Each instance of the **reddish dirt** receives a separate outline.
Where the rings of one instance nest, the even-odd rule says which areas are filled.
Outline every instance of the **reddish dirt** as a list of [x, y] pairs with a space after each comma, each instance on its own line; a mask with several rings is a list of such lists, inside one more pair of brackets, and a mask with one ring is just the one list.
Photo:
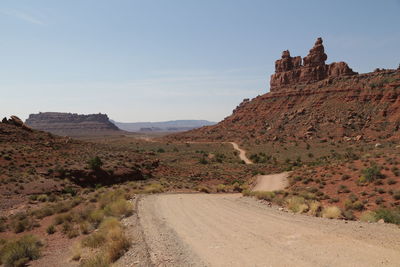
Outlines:
[[[313, 194], [320, 195], [318, 198], [325, 206], [335, 205], [345, 210], [345, 202], [355, 196], [357, 200], [365, 203], [361, 210], [353, 210], [357, 217], [363, 210], [374, 210], [380, 207], [384, 207], [391, 208], [400, 206], [400, 199], [395, 198], [394, 193], [400, 192], [400, 176], [396, 175], [393, 170], [397, 170], [400, 166], [398, 159], [394, 157], [389, 160], [382, 158], [375, 158], [367, 160], [356, 160], [348, 163], [340, 164], [333, 164], [329, 166], [317, 167], [313, 168], [305, 167], [294, 171], [291, 176], [292, 183], [287, 190], [294, 192], [312, 192], [318, 190]], [[360, 183], [359, 180], [363, 175], [362, 170], [371, 167], [374, 163], [382, 168], [381, 173], [383, 174], [382, 178], [376, 179], [374, 182]], [[318, 194], [322, 191], [323, 195]], [[301, 177], [301, 179], [295, 177]]]
[[268, 93], [250, 100], [246, 99], [234, 110], [233, 114], [216, 125], [204, 127], [183, 133], [167, 136], [167, 140], [187, 140], [253, 142], [271, 142], [289, 140], [363, 140], [367, 141], [394, 139], [398, 140], [400, 136], [400, 111], [400, 70], [386, 70], [366, 74], [326, 79], [315, 83], [285, 87], [274, 93]]

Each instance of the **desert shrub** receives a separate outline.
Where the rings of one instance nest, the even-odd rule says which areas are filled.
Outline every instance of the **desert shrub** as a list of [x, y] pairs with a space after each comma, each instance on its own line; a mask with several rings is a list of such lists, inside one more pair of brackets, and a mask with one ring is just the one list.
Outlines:
[[93, 229], [92, 225], [89, 222], [85, 221], [84, 221], [79, 224], [79, 228], [81, 233], [86, 235], [90, 233]]
[[320, 202], [316, 201], [311, 201], [309, 204], [309, 209], [308, 213], [311, 215], [316, 216], [320, 213], [322, 207]]
[[39, 209], [34, 210], [32, 213], [36, 218], [41, 219], [45, 217], [50, 216], [54, 214], [54, 209], [50, 206], [48, 205], [44, 207]]
[[323, 218], [336, 219], [340, 217], [341, 215], [341, 211], [338, 207], [334, 206], [328, 206], [330, 207], [325, 207], [322, 211], [322, 216]]
[[54, 224], [57, 225], [62, 224], [66, 222], [72, 222], [74, 220], [73, 215], [74, 214], [70, 212], [68, 213], [62, 214], [58, 214], [58, 215], [54, 217]]
[[109, 261], [105, 255], [101, 254], [97, 254], [87, 259], [83, 260], [80, 266], [83, 267], [107, 267], [111, 266], [110, 262]]
[[46, 232], [50, 235], [54, 234], [56, 231], [56, 227], [53, 225], [51, 225], [46, 228]]
[[350, 177], [350, 175], [345, 174], [343, 175], [342, 176], [341, 180], [348, 180]]
[[344, 203], [346, 211], [347, 210], [356, 210], [360, 211], [364, 209], [364, 204], [360, 201], [356, 200], [358, 201], [350, 200], [352, 199], [347, 199]]
[[80, 234], [78, 229], [74, 227], [72, 227], [66, 234], [69, 239], [75, 238], [76, 237], [80, 235], [78, 234]]
[[216, 190], [218, 192], [226, 192], [227, 190], [227, 189], [226, 185], [222, 184], [218, 184], [220, 185], [217, 185]]
[[107, 217], [101, 224], [98, 231], [91, 234], [82, 240], [82, 245], [86, 247], [95, 248], [104, 247], [105, 255], [105, 259], [108, 263], [116, 261], [119, 258], [127, 251], [130, 245], [130, 240], [126, 236], [124, 232], [121, 223], [117, 219], [112, 217]]
[[7, 223], [7, 218], [5, 217], [0, 217], [0, 232], [4, 232], [7, 228], [7, 226], [6, 221]]
[[100, 209], [101, 208], [103, 208], [109, 204], [121, 198], [124, 193], [124, 191], [122, 190], [110, 190], [110, 191], [103, 193], [99, 198]]
[[211, 191], [211, 189], [209, 187], [205, 186], [200, 186], [198, 189], [199, 192], [208, 193], [212, 192]]
[[274, 192], [264, 191], [257, 191], [255, 192], [254, 193], [254, 194], [257, 199], [271, 201], [275, 198], [275, 194]]
[[129, 248], [131, 243], [125, 235], [123, 231], [120, 227], [114, 227], [108, 232], [108, 236], [107, 247], [106, 249], [108, 258], [111, 262], [113, 262], [120, 258]]
[[144, 191], [144, 193], [154, 194], [157, 193], [161, 193], [165, 190], [164, 189], [162, 185], [157, 183], [155, 183], [145, 186]]
[[394, 191], [392, 197], [396, 200], [400, 200], [400, 191]]
[[375, 164], [370, 167], [362, 170], [362, 174], [366, 181], [367, 182], [372, 182], [376, 180], [384, 177], [382, 173], [381, 172], [381, 167]]
[[72, 255], [71, 260], [75, 261], [79, 261], [81, 258], [82, 253], [82, 249], [79, 243], [76, 243], [72, 248]]
[[343, 210], [343, 214], [342, 212], [344, 218], [347, 220], [354, 220], [356, 219], [354, 215], [352, 210], [345, 210], [344, 212]]
[[159, 153], [165, 153], [165, 150], [162, 148], [160, 148], [156, 151]]
[[376, 215], [376, 219], [378, 220], [382, 219], [387, 223], [400, 224], [400, 208], [393, 209], [381, 208], [375, 211]]
[[242, 184], [238, 182], [234, 182], [232, 186], [233, 190], [233, 191], [238, 192], [242, 192], [243, 190], [248, 189], [248, 185], [246, 184]]
[[99, 157], [97, 155], [96, 157], [89, 159], [89, 161], [87, 162], [89, 166], [89, 168], [95, 171], [98, 170], [100, 170], [103, 165], [103, 163]]
[[104, 231], [97, 231], [99, 232], [95, 232], [86, 237], [82, 240], [82, 245], [85, 247], [93, 248], [97, 248], [102, 246], [106, 240], [106, 233], [105, 235]]
[[92, 211], [89, 216], [88, 220], [96, 227], [101, 223], [105, 216], [104, 211], [100, 209], [98, 209], [93, 211]]
[[364, 222], [375, 222], [377, 221], [376, 214], [375, 212], [371, 211], [366, 211], [362, 213], [360, 217], [360, 220]]
[[40, 241], [36, 237], [32, 235], [26, 235], [17, 240], [11, 241], [7, 243], [3, 247], [0, 252], [1, 260], [5, 265], [6, 267], [19, 266], [25, 266], [25, 264], [31, 260], [39, 259], [40, 255], [40, 252], [42, 245]]
[[355, 201], [352, 205], [352, 209], [359, 211], [363, 210], [364, 208], [364, 204], [360, 201]]
[[20, 233], [26, 231], [26, 230], [30, 230], [39, 225], [33, 220], [33, 219], [25, 213], [19, 213], [13, 217], [11, 221], [11, 226], [12, 230], [16, 233]]
[[110, 203], [106, 206], [105, 205], [104, 211], [106, 215], [119, 217], [122, 216], [128, 216], [132, 215], [133, 211], [133, 204], [126, 200], [122, 198]]
[[199, 159], [199, 163], [204, 165], [208, 164], [208, 162], [205, 157], [201, 157], [203, 158]]
[[304, 197], [294, 196], [292, 197], [291, 197], [286, 200], [288, 208], [289, 209], [294, 212], [297, 213], [302, 213], [307, 211], [308, 210], [308, 206], [306, 203]]
[[253, 192], [247, 189], [248, 190], [243, 190], [242, 193], [243, 196], [253, 196], [254, 195]]

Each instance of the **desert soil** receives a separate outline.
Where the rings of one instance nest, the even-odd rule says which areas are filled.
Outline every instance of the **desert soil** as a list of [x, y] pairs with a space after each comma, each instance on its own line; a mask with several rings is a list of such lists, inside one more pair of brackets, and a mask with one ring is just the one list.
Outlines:
[[149, 250], [152, 263], [156, 266], [364, 266], [398, 266], [400, 259], [400, 230], [398, 226], [385, 224], [373, 224], [351, 221], [332, 220], [302, 215], [294, 215], [266, 205], [251, 198], [243, 197], [239, 194], [160, 194], [146, 196], [141, 199], [138, 206], [139, 223], [142, 227], [145, 240]]

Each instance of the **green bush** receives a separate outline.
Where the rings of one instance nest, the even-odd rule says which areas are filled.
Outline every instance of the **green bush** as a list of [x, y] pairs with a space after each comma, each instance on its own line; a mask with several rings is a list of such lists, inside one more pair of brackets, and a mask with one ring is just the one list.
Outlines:
[[375, 222], [377, 221], [376, 214], [375, 212], [371, 211], [366, 211], [361, 214], [360, 220], [364, 222]]
[[376, 180], [376, 179], [380, 179], [384, 177], [384, 176], [381, 172], [381, 167], [377, 165], [372, 165], [372, 166], [363, 170], [362, 169], [362, 173], [363, 177], [365, 177], [366, 182], [372, 182]]
[[6, 243], [0, 252], [1, 260], [4, 264], [7, 267], [21, 266], [25, 266], [28, 261], [38, 259], [40, 256], [40, 250], [42, 246], [41, 242], [33, 235], [26, 235], [17, 240]]
[[95, 171], [98, 170], [100, 170], [103, 165], [103, 163], [99, 157], [97, 156], [93, 158], [91, 158], [88, 162], [89, 168]]
[[400, 224], [400, 208], [392, 209], [381, 208], [375, 211], [376, 215], [375, 216], [377, 220], [383, 219], [386, 223]]

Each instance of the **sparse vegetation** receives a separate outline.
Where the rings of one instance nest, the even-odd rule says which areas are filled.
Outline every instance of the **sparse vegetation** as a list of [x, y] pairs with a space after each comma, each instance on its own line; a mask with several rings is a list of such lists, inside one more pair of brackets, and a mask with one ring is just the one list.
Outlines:
[[325, 218], [332, 219], [336, 219], [340, 218], [341, 214], [341, 210], [338, 207], [334, 206], [328, 206], [330, 207], [325, 207], [322, 211], [322, 217]]
[[95, 158], [91, 158], [88, 162], [89, 168], [95, 171], [100, 170], [103, 165], [103, 163], [101, 159], [97, 156], [93, 157]]
[[25, 266], [25, 264], [31, 260], [37, 259], [40, 257], [42, 244], [35, 236], [31, 235], [26, 235], [18, 239], [6, 242], [3, 246], [0, 251], [0, 256], [1, 260], [5, 265], [6, 267], [8, 266], [12, 267]]

